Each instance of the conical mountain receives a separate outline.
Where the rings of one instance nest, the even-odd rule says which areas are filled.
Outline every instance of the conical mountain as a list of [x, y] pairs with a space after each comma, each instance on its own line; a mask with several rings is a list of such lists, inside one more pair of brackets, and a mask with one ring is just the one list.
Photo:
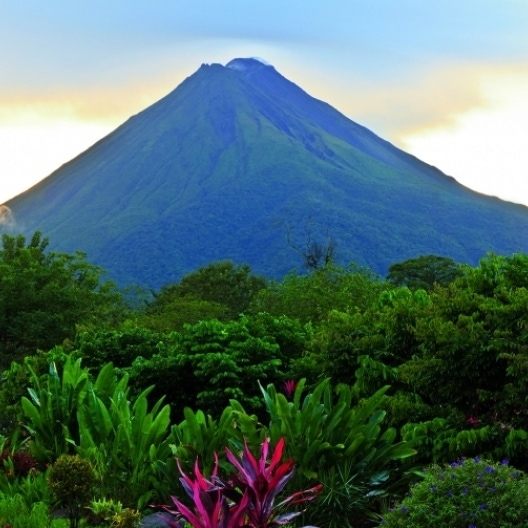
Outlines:
[[472, 192], [435, 168], [403, 152], [287, 80], [272, 67], [254, 59], [235, 59], [225, 66], [218, 64], [204, 65], [167, 96], [134, 117], [34, 187], [8, 202], [18, 230], [27, 234], [39, 229], [50, 238], [52, 249], [70, 252], [78, 249], [87, 253], [89, 260], [107, 268], [111, 277], [124, 284], [133, 282], [154, 287], [179, 279], [182, 275], [212, 261], [224, 259], [249, 263], [254, 271], [276, 278], [302, 263], [292, 245], [302, 249], [309, 241], [325, 244], [328, 235], [336, 244], [335, 258], [338, 263], [356, 262], [384, 275], [390, 264], [424, 254], [448, 256], [459, 262], [475, 263], [489, 251], [504, 254], [528, 251], [528, 208]]

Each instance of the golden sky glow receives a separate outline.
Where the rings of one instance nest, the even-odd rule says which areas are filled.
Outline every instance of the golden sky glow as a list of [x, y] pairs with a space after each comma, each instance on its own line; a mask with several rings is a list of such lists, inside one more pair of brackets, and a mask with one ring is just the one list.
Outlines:
[[526, 143], [526, 128], [528, 121], [528, 71], [524, 73], [491, 73], [482, 80], [482, 93], [486, 103], [468, 111], [454, 114], [449, 124], [440, 122], [435, 126], [402, 137], [403, 147], [421, 159], [437, 166], [464, 185], [484, 193], [497, 196], [512, 202], [528, 204], [528, 149]]

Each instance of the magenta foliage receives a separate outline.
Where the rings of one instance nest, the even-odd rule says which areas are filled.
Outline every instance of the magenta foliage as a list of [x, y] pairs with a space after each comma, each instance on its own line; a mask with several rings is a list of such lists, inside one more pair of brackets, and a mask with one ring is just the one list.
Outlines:
[[[182, 476], [181, 481], [186, 492], [195, 504], [193, 509], [188, 508], [175, 497], [171, 497], [178, 511], [176, 512], [166, 509], [172, 513], [177, 513], [188, 522], [195, 528], [271, 528], [289, 523], [302, 512], [283, 513], [286, 506], [296, 505], [314, 499], [321, 488], [321, 485], [292, 494], [277, 504], [275, 502], [289, 480], [293, 477], [295, 470], [292, 458], [281, 464], [285, 440], [281, 437], [268, 464], [269, 439], [265, 439], [261, 447], [260, 459], [256, 460], [246, 443], [240, 459], [226, 448], [227, 457], [237, 471], [228, 482], [217, 476], [218, 459], [215, 453], [215, 467], [209, 480], [204, 477], [196, 462], [194, 467], [195, 481], [183, 472], [178, 461], [178, 467]], [[179, 524], [176, 522], [168, 524], [174, 528], [179, 528]]]
[[284, 438], [280, 439], [275, 448], [270, 462], [268, 464], [269, 439], [265, 438], [261, 448], [260, 460], [256, 460], [246, 444], [239, 460], [230, 450], [226, 449], [227, 458], [234, 466], [238, 470], [238, 474], [232, 476], [231, 482], [228, 484], [232, 491], [238, 490], [248, 497], [247, 515], [250, 527], [259, 528], [267, 528], [287, 524], [303, 512], [281, 513], [286, 506], [300, 504], [315, 498], [322, 486], [318, 485], [308, 490], [300, 491], [289, 496], [276, 505], [275, 502], [289, 480], [294, 476], [295, 470], [292, 458], [281, 464], [284, 446]]
[[[178, 467], [182, 476], [180, 480], [186, 492], [194, 504], [194, 509], [189, 508], [173, 495], [171, 498], [178, 511], [173, 511], [166, 507], [166, 510], [183, 518], [195, 528], [238, 528], [243, 526], [245, 510], [247, 503], [247, 498], [243, 497], [239, 503], [228, 504], [227, 498], [224, 494], [221, 485], [222, 481], [217, 477], [218, 459], [215, 453], [215, 465], [210, 480], [206, 479], [201, 472], [197, 460], [194, 467], [195, 480], [185, 474], [177, 460]], [[180, 528], [180, 524], [176, 521], [166, 523], [172, 528]], [[220, 487], [216, 482], [220, 483]]]
[[298, 384], [296, 380], [290, 379], [286, 380], [283, 384], [284, 391], [286, 395], [288, 398], [292, 398], [293, 395]]

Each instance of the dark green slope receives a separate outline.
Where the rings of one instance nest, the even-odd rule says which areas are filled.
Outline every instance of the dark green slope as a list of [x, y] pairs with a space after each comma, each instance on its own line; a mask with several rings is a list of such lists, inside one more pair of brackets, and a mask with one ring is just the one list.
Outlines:
[[9, 201], [19, 229], [27, 233], [39, 228], [50, 238], [55, 250], [70, 251], [78, 249], [87, 252], [90, 259], [108, 269], [111, 276], [123, 283], [134, 282], [157, 287], [211, 261], [225, 259], [250, 263], [255, 271], [278, 277], [302, 262], [286, 241], [287, 229], [295, 245], [302, 246], [308, 235], [324, 243], [327, 231], [337, 243], [336, 259], [344, 264], [353, 261], [384, 275], [389, 264], [422, 254], [435, 253], [473, 264], [489, 250], [504, 254], [528, 250], [528, 209], [469, 191], [438, 170], [405, 153], [342, 115], [330, 106], [309, 96], [270, 67], [251, 59], [237, 59], [226, 65], [204, 65], [169, 95], [136, 116], [30, 190]]

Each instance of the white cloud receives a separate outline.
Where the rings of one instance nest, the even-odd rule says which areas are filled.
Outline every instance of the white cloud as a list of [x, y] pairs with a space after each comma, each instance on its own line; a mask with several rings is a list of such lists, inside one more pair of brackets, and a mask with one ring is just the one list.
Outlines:
[[108, 125], [93, 123], [85, 123], [64, 118], [51, 121], [34, 117], [31, 119], [27, 116], [16, 123], [0, 124], [0, 204], [33, 186], [60, 166], [80, 153], [92, 144], [109, 132]]
[[411, 134], [402, 138], [406, 149], [421, 159], [436, 166], [465, 185], [475, 190], [514, 202], [528, 205], [528, 150], [526, 146], [526, 129], [528, 122], [528, 73], [512, 73], [490, 76], [482, 80], [482, 92], [487, 102], [486, 106], [471, 110], [456, 116], [451, 124]]

